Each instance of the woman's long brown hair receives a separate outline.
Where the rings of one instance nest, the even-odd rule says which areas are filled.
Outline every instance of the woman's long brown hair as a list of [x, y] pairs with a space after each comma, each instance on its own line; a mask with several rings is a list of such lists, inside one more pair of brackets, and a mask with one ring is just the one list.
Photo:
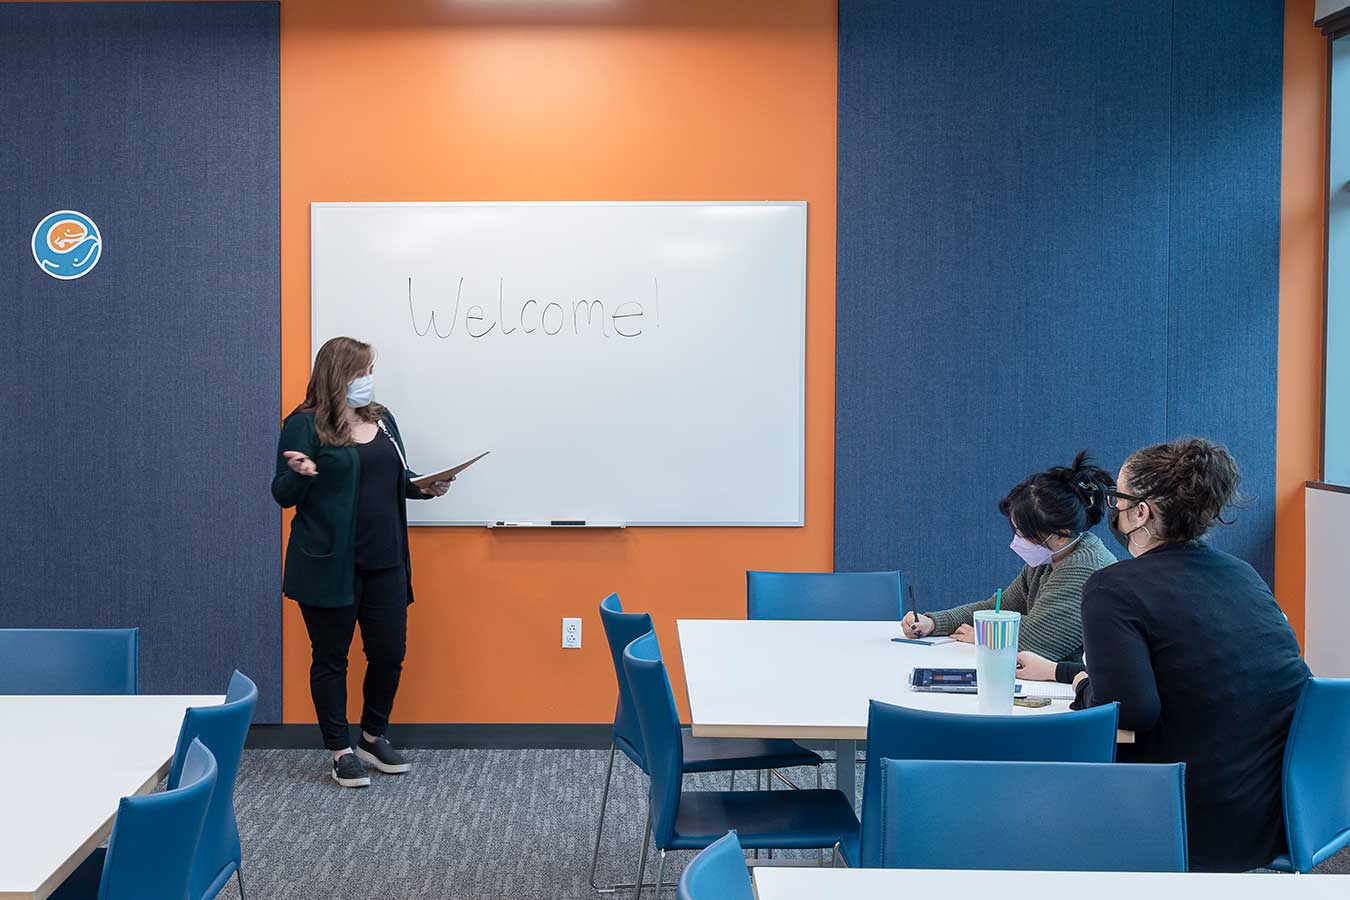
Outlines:
[[[327, 341], [320, 349], [315, 359], [305, 398], [296, 411], [313, 413], [317, 432], [321, 443], [328, 446], [346, 446], [352, 443], [349, 424], [344, 414], [349, 384], [374, 362], [374, 352], [371, 345], [349, 337], [336, 337]], [[374, 402], [354, 411], [358, 417], [369, 422], [377, 422], [385, 413], [384, 407]]]

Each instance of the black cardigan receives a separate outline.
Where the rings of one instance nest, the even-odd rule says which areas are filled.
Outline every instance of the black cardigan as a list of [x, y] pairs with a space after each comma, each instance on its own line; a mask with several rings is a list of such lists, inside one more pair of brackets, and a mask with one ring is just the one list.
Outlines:
[[[302, 604], [327, 607], [348, 606], [354, 603], [355, 551], [355, 526], [360, 467], [359, 454], [355, 446], [327, 446], [320, 443], [312, 412], [295, 411], [284, 421], [277, 452], [275, 474], [271, 488], [275, 500], [284, 508], [295, 507], [285, 558], [282, 587], [284, 595]], [[428, 498], [411, 480], [416, 474], [407, 469], [402, 486], [402, 496], [397, 497], [408, 586], [408, 603], [413, 601], [410, 559], [407, 551], [405, 499], [424, 499]], [[318, 475], [307, 477], [294, 473], [283, 454], [292, 450], [302, 452], [316, 464]], [[386, 411], [384, 421], [397, 448], [403, 453], [402, 439], [393, 416]]]
[[[1135, 731], [1136, 743], [1120, 745], [1118, 759], [1125, 763], [1187, 763], [1185, 778], [1190, 866], [1195, 871], [1241, 871], [1264, 866], [1287, 849], [1282, 816], [1281, 774], [1285, 740], [1302, 685], [1310, 675], [1292, 629], [1264, 581], [1247, 563], [1200, 542], [1164, 546], [1097, 572], [1085, 585], [1083, 599], [1084, 657], [1089, 677], [1080, 684], [1074, 708], [1120, 702], [1120, 728]], [[1058, 678], [1069, 681], [1083, 665], [1060, 664]]]

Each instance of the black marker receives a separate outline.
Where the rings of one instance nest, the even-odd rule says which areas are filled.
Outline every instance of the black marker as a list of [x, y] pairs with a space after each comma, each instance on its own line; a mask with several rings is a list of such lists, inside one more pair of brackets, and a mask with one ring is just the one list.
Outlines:
[[586, 521], [584, 520], [550, 520], [550, 526], [586, 526]]

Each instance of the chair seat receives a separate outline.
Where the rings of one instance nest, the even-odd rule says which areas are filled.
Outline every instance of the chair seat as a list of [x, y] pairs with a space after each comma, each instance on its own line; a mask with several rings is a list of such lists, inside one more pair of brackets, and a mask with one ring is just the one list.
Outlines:
[[823, 763], [820, 755], [801, 746], [794, 741], [783, 739], [712, 738], [695, 737], [685, 732], [683, 739], [684, 773], [719, 772], [737, 770], [752, 770], [798, 766], [818, 766]]
[[[1338, 833], [1329, 841], [1320, 847], [1312, 856], [1311, 865], [1315, 867], [1338, 853], [1350, 844], [1350, 829], [1345, 829]], [[1298, 871], [1289, 853], [1284, 853], [1269, 864], [1268, 868], [1278, 871], [1289, 873], [1293, 873]]]
[[[720, 772], [823, 765], [822, 756], [790, 740], [780, 739], [705, 738], [694, 737], [686, 732], [682, 736], [683, 760], [682, 772], [687, 773]], [[636, 748], [621, 736], [616, 734], [613, 739], [616, 747], [646, 773], [646, 766]]]
[[828, 848], [858, 834], [859, 822], [850, 802], [838, 790], [784, 790], [780, 791], [687, 792], [681, 794], [672, 840], [666, 849], [703, 849], [732, 829], [736, 830], [742, 846], [748, 849], [811, 849]]

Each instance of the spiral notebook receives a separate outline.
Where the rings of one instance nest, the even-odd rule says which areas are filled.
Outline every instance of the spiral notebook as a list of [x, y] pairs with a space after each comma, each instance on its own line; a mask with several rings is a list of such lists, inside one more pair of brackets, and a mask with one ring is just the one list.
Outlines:
[[1019, 681], [1016, 693], [1020, 696], [1029, 697], [1042, 697], [1054, 700], [1072, 700], [1076, 697], [1072, 685], [1055, 682], [1041, 682]]

